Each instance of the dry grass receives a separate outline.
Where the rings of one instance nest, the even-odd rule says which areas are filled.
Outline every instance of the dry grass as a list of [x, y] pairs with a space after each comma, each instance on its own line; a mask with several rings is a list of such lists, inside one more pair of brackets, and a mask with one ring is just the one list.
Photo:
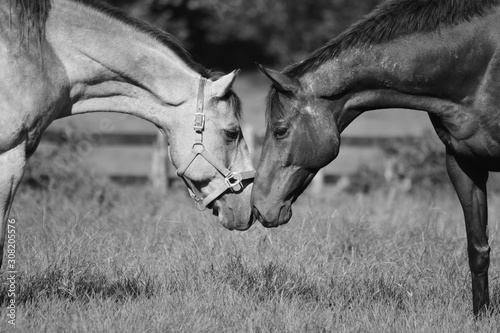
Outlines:
[[[387, 195], [381, 192], [365, 196], [342, 195], [323, 201], [305, 197], [295, 207], [294, 219], [288, 225], [275, 230], [268, 230], [259, 225], [244, 233], [230, 232], [223, 229], [207, 214], [197, 213], [187, 199], [175, 192], [167, 201], [154, 198], [145, 188], [110, 189], [113, 200], [70, 199], [60, 194], [25, 189], [18, 197], [12, 214], [19, 222], [18, 252], [18, 332], [332, 332], [494, 332], [500, 327], [499, 311], [477, 322], [472, 319], [469, 270], [466, 259], [463, 221], [457, 200], [449, 193], [427, 197], [397, 196], [393, 202], [387, 202]], [[493, 254], [490, 282], [495, 308], [500, 308], [499, 266], [497, 252], [500, 197], [492, 197], [490, 232]], [[9, 331], [9, 326], [3, 317], [0, 332]]]

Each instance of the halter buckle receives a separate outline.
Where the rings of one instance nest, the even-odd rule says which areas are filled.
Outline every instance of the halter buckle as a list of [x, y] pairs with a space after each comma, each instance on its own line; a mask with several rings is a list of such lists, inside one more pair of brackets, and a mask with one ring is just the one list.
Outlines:
[[230, 172], [225, 178], [224, 180], [227, 188], [234, 190], [235, 187], [240, 185], [241, 186], [242, 179], [240, 173], [236, 174], [232, 172]]
[[194, 124], [193, 128], [197, 133], [203, 132], [205, 124], [205, 114], [203, 113], [198, 112], [194, 114]]
[[204, 204], [203, 203], [203, 199], [198, 197], [194, 191], [189, 185], [183, 177], [182, 177], [186, 184], [190, 197], [194, 200], [197, 210], [202, 211], [206, 210], [206, 208]]

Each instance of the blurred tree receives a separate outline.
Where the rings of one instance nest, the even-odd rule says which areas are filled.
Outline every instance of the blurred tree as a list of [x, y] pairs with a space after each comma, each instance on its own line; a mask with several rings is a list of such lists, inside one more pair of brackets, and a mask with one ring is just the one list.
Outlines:
[[227, 71], [236, 68], [254, 68], [255, 61], [269, 65], [281, 67], [300, 60], [345, 29], [348, 25], [359, 19], [377, 4], [380, 0], [304, 0], [300, 1], [278, 0], [270, 1], [264, 0], [111, 0], [109, 2], [130, 12], [135, 16], [142, 18], [172, 34], [182, 41], [191, 52], [195, 55], [195, 59], [207, 66]]

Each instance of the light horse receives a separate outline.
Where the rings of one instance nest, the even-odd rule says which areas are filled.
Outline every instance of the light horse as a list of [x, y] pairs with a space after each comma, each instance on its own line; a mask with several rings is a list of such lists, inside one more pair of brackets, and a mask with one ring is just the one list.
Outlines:
[[464, 211], [467, 235], [469, 263], [472, 275], [473, 311], [476, 315], [489, 305], [488, 274], [490, 249], [487, 234], [487, 207], [486, 184], [489, 171], [500, 171], [500, 9], [498, 0], [402, 0], [384, 2], [369, 15], [302, 61], [287, 68], [283, 72], [261, 69], [273, 84], [268, 96], [267, 129], [263, 150], [254, 185], [252, 196], [254, 215], [267, 227], [274, 227], [288, 222], [292, 214], [291, 205], [307, 186], [317, 171], [335, 159], [339, 151], [341, 133], [354, 119], [365, 111], [388, 108], [401, 108], [419, 110], [427, 112], [438, 135], [447, 148], [446, 166]]
[[43, 132], [53, 120], [68, 116], [100, 111], [125, 113], [139, 117], [156, 125], [168, 138], [171, 160], [178, 169], [177, 174], [183, 178], [198, 207], [212, 209], [224, 227], [230, 229], [247, 230], [253, 223], [249, 202], [254, 172], [248, 150], [239, 126], [240, 101], [231, 88], [237, 72], [220, 77], [214, 76], [191, 60], [187, 53], [172, 36], [98, 2], [62, 0], [0, 0], [0, 65], [2, 78], [0, 83], [0, 211], [2, 218], [0, 237], [0, 251], [3, 250], [7, 217], [24, 169], [26, 160], [36, 149]]

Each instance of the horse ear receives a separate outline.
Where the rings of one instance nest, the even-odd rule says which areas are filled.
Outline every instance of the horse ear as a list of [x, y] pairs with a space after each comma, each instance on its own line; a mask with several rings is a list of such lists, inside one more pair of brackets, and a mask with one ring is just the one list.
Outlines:
[[229, 91], [232, 87], [232, 86], [240, 71], [241, 70], [237, 69], [230, 73], [221, 77], [215, 81], [214, 81], [212, 85], [213, 97], [220, 98], [224, 97]]
[[300, 83], [297, 79], [286, 76], [286, 75], [274, 70], [264, 68], [261, 64], [256, 64], [261, 72], [268, 78], [270, 79], [273, 85], [278, 91], [283, 92], [287, 92], [296, 93], [300, 88]]

